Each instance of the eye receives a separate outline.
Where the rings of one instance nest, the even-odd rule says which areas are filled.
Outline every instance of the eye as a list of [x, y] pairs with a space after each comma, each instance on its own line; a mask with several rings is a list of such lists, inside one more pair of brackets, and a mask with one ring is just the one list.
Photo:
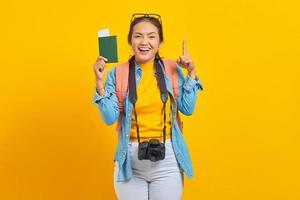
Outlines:
[[139, 35], [135, 35], [134, 38], [138, 38], [142, 36]]
[[150, 39], [154, 39], [156, 37], [154, 36], [149, 36]]

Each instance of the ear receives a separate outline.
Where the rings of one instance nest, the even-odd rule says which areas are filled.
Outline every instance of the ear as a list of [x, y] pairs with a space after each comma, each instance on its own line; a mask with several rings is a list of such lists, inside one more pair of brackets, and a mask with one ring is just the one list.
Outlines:
[[162, 42], [160, 42], [159, 47], [159, 49], [162, 45]]
[[128, 43], [129, 48], [132, 50], [133, 50], [132, 45], [131, 43]]

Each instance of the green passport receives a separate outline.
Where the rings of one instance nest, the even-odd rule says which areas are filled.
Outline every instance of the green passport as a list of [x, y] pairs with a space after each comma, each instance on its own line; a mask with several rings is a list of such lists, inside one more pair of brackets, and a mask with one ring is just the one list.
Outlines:
[[98, 37], [99, 51], [100, 56], [102, 56], [108, 59], [107, 63], [113, 63], [118, 62], [118, 56], [117, 41], [117, 37], [115, 36], [107, 36], [105, 37]]

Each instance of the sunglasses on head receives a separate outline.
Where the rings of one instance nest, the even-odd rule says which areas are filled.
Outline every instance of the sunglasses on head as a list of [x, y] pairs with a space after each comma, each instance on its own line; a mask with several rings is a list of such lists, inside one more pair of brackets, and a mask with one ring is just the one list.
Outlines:
[[139, 13], [135, 13], [134, 15], [133, 13], [131, 20], [131, 24], [135, 19], [148, 18], [153, 18], [158, 20], [161, 25], [162, 23], [161, 16], [158, 14], [151, 14]]

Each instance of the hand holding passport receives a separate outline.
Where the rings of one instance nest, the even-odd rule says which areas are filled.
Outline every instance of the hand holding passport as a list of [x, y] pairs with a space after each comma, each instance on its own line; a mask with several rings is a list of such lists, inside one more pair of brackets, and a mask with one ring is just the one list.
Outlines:
[[114, 34], [114, 36], [110, 36], [109, 31], [108, 29], [103, 29], [99, 31], [98, 32], [98, 41], [99, 51], [99, 55], [106, 58], [108, 60], [105, 62], [110, 63], [114, 63], [118, 62], [118, 57], [117, 42], [117, 38]]

